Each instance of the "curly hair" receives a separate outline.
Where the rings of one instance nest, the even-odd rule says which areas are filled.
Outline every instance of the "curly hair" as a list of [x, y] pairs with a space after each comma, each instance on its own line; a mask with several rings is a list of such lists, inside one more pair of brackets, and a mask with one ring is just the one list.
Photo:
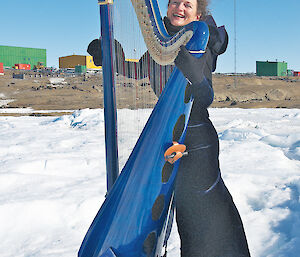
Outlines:
[[208, 8], [209, 0], [197, 0], [197, 12], [198, 14], [202, 14], [202, 17], [207, 15], [208, 13]]
[[[197, 12], [199, 15], [200, 13], [202, 17], [206, 16], [208, 13], [208, 8], [209, 0], [197, 0]], [[171, 0], [168, 0], [168, 7], [169, 5]]]

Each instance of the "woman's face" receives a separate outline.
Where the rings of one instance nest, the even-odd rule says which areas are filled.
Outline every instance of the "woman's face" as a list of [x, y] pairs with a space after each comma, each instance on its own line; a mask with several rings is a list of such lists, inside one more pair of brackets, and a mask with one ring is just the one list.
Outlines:
[[170, 0], [169, 4], [168, 5], [167, 17], [168, 17], [172, 25], [177, 26], [183, 26], [188, 24], [193, 21], [196, 21], [200, 19], [200, 14], [197, 14], [197, 0]]

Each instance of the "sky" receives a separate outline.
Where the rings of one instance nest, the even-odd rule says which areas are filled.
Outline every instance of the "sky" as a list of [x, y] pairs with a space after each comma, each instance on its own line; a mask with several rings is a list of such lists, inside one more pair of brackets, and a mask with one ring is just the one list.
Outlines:
[[[0, 116], [0, 257], [13, 257], [36, 256], [43, 257], [66, 257], [75, 256], [92, 221], [105, 198], [106, 188], [104, 134], [104, 120], [103, 109], [86, 109], [59, 117], [34, 117], [30, 116], [14, 117]], [[208, 111], [220, 138], [220, 161], [222, 176], [231, 194], [243, 220], [249, 246], [252, 257], [299, 257], [300, 245], [300, 210], [299, 203], [300, 181], [299, 171], [300, 167], [300, 109], [239, 109], [213, 108]], [[131, 150], [137, 135], [134, 131], [132, 124], [145, 123], [151, 110], [144, 110], [144, 116], [138, 120], [134, 118], [137, 111], [122, 109], [118, 114], [128, 131], [119, 135], [119, 147]], [[175, 223], [168, 244], [168, 257], [179, 257], [180, 243]], [[35, 112], [31, 109], [12, 109], [2, 108], [0, 112]], [[124, 164], [130, 152], [129, 150], [126, 154], [119, 152], [120, 161]]]
[[[1, 29], [0, 38], [0, 45], [42, 48], [47, 49], [47, 66], [58, 67], [58, 57], [75, 54], [82, 55], [87, 55], [86, 49], [90, 41], [100, 36], [100, 27], [99, 8], [96, 0], [64, 0], [40, 1], [36, 0], [20, 1], [14, 0], [10, 1], [1, 1], [0, 16]], [[284, 61], [288, 63], [288, 69], [300, 70], [300, 52], [298, 47], [300, 40], [300, 35], [297, 31], [300, 24], [299, 10], [298, 5], [300, 0], [236, 0], [236, 73], [255, 72], [255, 61]], [[235, 47], [234, 18], [234, 0], [211, 0], [210, 10], [219, 26], [225, 25], [230, 39], [227, 51], [219, 59], [216, 72], [226, 73], [235, 72], [234, 51]], [[161, 11], [165, 16], [167, 0], [159, 0]], [[122, 14], [128, 15], [126, 7], [121, 10]], [[131, 13], [127, 16], [135, 15]]]

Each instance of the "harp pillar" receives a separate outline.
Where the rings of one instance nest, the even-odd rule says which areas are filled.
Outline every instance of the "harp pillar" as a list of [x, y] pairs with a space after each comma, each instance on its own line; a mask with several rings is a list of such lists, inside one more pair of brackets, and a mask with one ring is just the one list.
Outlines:
[[104, 96], [104, 107], [105, 129], [106, 162], [107, 182], [107, 191], [109, 192], [117, 178], [119, 174], [118, 154], [117, 133], [117, 116], [116, 107], [115, 84], [114, 62], [115, 56], [114, 46], [113, 25], [113, 5], [113, 0], [97, 0], [100, 8], [100, 13], [102, 45], [102, 54], [103, 58], [102, 63], [103, 80]]

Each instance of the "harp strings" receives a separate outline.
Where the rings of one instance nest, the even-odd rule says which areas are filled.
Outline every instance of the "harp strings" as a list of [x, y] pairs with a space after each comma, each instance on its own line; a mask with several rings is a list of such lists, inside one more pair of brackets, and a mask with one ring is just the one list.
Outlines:
[[[116, 40], [116, 61], [115, 65], [116, 77], [116, 94], [118, 115], [119, 165], [121, 169], [127, 159], [133, 148], [146, 122], [147, 118], [151, 112], [173, 69], [168, 64], [172, 63], [177, 55], [180, 45], [185, 44], [192, 36], [194, 32], [190, 29], [184, 29], [171, 38], [166, 31], [162, 21], [159, 6], [167, 5], [167, 0], [162, 0], [158, 1], [154, 0], [123, 0], [121, 1], [114, 1], [114, 36]], [[134, 137], [129, 137], [129, 133], [133, 133]], [[130, 127], [126, 125], [130, 119]]]
[[120, 170], [122, 168], [129, 156], [146, 122], [148, 117], [156, 102], [157, 98], [150, 86], [149, 79], [145, 74], [148, 74], [148, 60], [142, 57], [147, 50], [140, 29], [135, 12], [130, 0], [123, 0], [121, 1], [114, 1], [114, 23], [113, 21], [116, 52], [116, 61], [114, 65], [116, 76], [116, 97], [118, 124], [118, 140], [119, 162]]

